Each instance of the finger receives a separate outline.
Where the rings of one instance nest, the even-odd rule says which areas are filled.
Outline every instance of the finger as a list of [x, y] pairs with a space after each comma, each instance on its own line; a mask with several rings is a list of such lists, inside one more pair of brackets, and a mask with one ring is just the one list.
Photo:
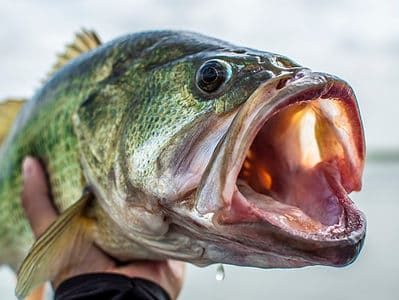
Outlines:
[[33, 232], [36, 238], [40, 236], [58, 216], [58, 215], [50, 200], [49, 191], [45, 174], [38, 160], [31, 157], [26, 157], [23, 163], [23, 180], [24, 178], [22, 197], [22, 203], [27, 217], [30, 223]]
[[171, 273], [173, 273], [176, 278], [183, 280], [185, 275], [186, 265], [186, 263], [181, 261], [173, 260], [167, 260], [168, 266]]
[[168, 268], [166, 270], [166, 278], [168, 278], [167, 284], [168, 282], [169, 286], [170, 287], [166, 287], [169, 292], [170, 290], [169, 294], [171, 295], [172, 299], [177, 299], [178, 295], [179, 295], [183, 285], [185, 274], [186, 267], [186, 263], [179, 261], [171, 260], [167, 260], [166, 263], [168, 264]]
[[123, 274], [129, 277], [140, 277], [149, 279], [152, 278], [157, 278], [161, 277], [165, 273], [171, 275], [175, 278], [183, 280], [185, 272], [186, 263], [184, 262], [172, 260], [165, 260], [163, 261], [136, 261], [127, 265], [115, 268], [114, 270], [110, 270], [111, 272], [115, 272]]
[[146, 279], [157, 282], [162, 275], [167, 267], [167, 261], [135, 261], [131, 263], [123, 266], [121, 266], [109, 271], [111, 272], [120, 273], [132, 278], [135, 277], [145, 278]]
[[106, 254], [101, 250], [94, 245], [90, 246], [92, 247], [79, 252], [80, 258], [75, 257], [72, 261], [71, 259], [70, 262], [65, 269], [62, 270], [53, 278], [52, 283], [54, 289], [57, 289], [60, 284], [69, 278], [71, 278], [82, 274], [93, 273], [102, 273], [105, 271], [110, 270], [115, 268], [115, 261]]
[[139, 278], [143, 278], [156, 283], [162, 287], [168, 294], [172, 299], [176, 299], [181, 290], [183, 284], [185, 271], [185, 263], [183, 262], [171, 260], [166, 260], [162, 261], [137, 261], [125, 266], [116, 268], [107, 271], [125, 275], [132, 278], [136, 277]]

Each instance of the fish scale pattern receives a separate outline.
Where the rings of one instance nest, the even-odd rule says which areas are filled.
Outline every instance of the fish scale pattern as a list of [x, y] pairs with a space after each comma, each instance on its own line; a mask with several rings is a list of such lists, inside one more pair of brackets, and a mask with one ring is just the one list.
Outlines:
[[[52, 195], [56, 205], [60, 211], [64, 210], [80, 197], [83, 183], [77, 148], [76, 138], [71, 132], [71, 122], [65, 122], [66, 119], [71, 117], [71, 112], [65, 108], [63, 115], [59, 113], [51, 114], [41, 114], [31, 119], [23, 130], [19, 131], [14, 140], [0, 158], [0, 169], [5, 171], [0, 177], [0, 260], [14, 260], [9, 264], [16, 269], [22, 258], [26, 253], [33, 241], [33, 237], [21, 207], [20, 198], [22, 187], [21, 167], [23, 158], [27, 155], [40, 157], [45, 164], [52, 190]], [[40, 122], [35, 121], [40, 118]], [[14, 252], [14, 255], [8, 254]]]
[[[264, 72], [251, 81], [253, 65], [260, 65], [258, 56], [247, 56], [230, 44], [195, 33], [175, 31], [155, 31], [129, 35], [116, 39], [78, 57], [66, 64], [50, 78], [47, 82], [23, 108], [7, 140], [0, 149], [0, 263], [6, 263], [16, 270], [34, 240], [21, 206], [20, 196], [22, 187], [21, 166], [24, 157], [28, 155], [39, 157], [43, 162], [48, 174], [54, 203], [61, 213], [77, 201], [86, 185], [95, 185], [96, 194], [107, 208], [107, 218], [126, 218], [121, 202], [128, 201], [131, 206], [145, 207], [151, 213], [151, 207], [157, 207], [157, 201], [175, 195], [176, 188], [173, 179], [174, 169], [182, 158], [176, 153], [206, 128], [198, 128], [204, 119], [215, 120], [242, 104], [268, 76]], [[216, 55], [230, 62], [236, 73], [216, 95], [205, 95], [195, 83], [198, 68]], [[108, 237], [116, 230], [105, 225], [96, 242], [117, 250], [122, 243], [129, 243], [120, 236], [113, 240]], [[126, 232], [138, 224], [124, 219], [117, 224]], [[106, 220], [99, 220], [104, 224], [108, 224]]]

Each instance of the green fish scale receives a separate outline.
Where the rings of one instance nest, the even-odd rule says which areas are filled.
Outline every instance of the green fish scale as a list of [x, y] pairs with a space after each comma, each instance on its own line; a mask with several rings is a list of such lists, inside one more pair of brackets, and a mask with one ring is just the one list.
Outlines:
[[0, 149], [0, 263], [8, 263], [13, 269], [17, 269], [33, 242], [33, 236], [23, 211], [21, 204], [22, 179], [21, 166], [23, 159], [27, 155], [39, 157], [45, 165], [51, 187], [51, 191], [54, 203], [57, 208], [61, 212], [78, 200], [85, 185], [82, 168], [80, 164], [80, 154], [76, 136], [73, 128], [72, 117], [79, 106], [88, 96], [96, 85], [110, 74], [110, 68], [113, 60], [108, 56], [118, 55], [119, 49], [111, 46], [101, 48], [103, 50], [82, 55], [56, 73], [33, 98], [29, 100], [22, 110], [9, 137]]
[[25, 105], [16, 121], [16, 125], [11, 131], [10, 136], [0, 148], [0, 262], [9, 264], [13, 269], [17, 269], [33, 242], [33, 235], [24, 214], [21, 204], [22, 179], [21, 166], [24, 157], [28, 155], [40, 158], [46, 167], [52, 195], [55, 206], [62, 212], [80, 198], [83, 189], [86, 184], [80, 162], [80, 154], [76, 136], [73, 128], [72, 117], [79, 106], [100, 82], [109, 76], [113, 59], [109, 56], [116, 56], [124, 50], [116, 48], [111, 45], [102, 47], [102, 51], [82, 55], [53, 76], [45, 86]]
[[[10, 136], [0, 150], [0, 263], [8, 263], [16, 270], [34, 240], [21, 205], [20, 195], [22, 187], [21, 166], [24, 157], [28, 155], [40, 157], [46, 167], [55, 206], [62, 212], [80, 198], [83, 189], [86, 184], [80, 159], [84, 158], [86, 174], [100, 195], [107, 195], [112, 174], [116, 174], [113, 185], [140, 191], [146, 195], [163, 196], [170, 188], [170, 182], [161, 182], [161, 172], [171, 174], [178, 155], [172, 149], [177, 149], [198, 131], [196, 121], [209, 115], [222, 114], [240, 105], [265, 79], [260, 77], [248, 83], [249, 75], [239, 77], [224, 87], [224, 92], [212, 99], [205, 97], [194, 84], [196, 71], [203, 62], [219, 52], [228, 55], [224, 58], [234, 65], [239, 53], [233, 51], [234, 47], [227, 43], [194, 33], [173, 31], [160, 31], [129, 35], [110, 42], [95, 50], [82, 55], [65, 66], [49, 80], [39, 92], [27, 104], [22, 111]], [[113, 214], [114, 199], [102, 199], [108, 206], [108, 214]], [[105, 228], [103, 240], [109, 239]], [[258, 64], [258, 60], [253, 58], [254, 64]], [[249, 60], [246, 56], [240, 60]]]
[[0, 170], [6, 170], [4, 179], [0, 177], [0, 246], [1, 252], [0, 257], [2, 261], [11, 257], [6, 252], [18, 251], [19, 255], [14, 256], [11, 265], [15, 268], [32, 243], [33, 237], [20, 203], [20, 196], [22, 188], [21, 166], [23, 157], [27, 155], [38, 156], [45, 162], [52, 190], [52, 195], [57, 207], [62, 211], [71, 205], [71, 201], [79, 199], [83, 184], [77, 148], [76, 138], [72, 133], [71, 122], [66, 123], [64, 119], [71, 116], [70, 111], [65, 110], [62, 117], [60, 113], [48, 114], [40, 113], [37, 118], [42, 122], [35, 122], [35, 117], [27, 125], [25, 130], [20, 131], [11, 146], [0, 159]]

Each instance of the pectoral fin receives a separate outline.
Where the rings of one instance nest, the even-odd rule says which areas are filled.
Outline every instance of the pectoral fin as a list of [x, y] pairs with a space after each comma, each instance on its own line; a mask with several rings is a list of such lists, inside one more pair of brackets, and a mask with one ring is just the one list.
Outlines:
[[79, 201], [65, 211], [47, 230], [33, 245], [28, 255], [23, 262], [18, 273], [16, 292], [17, 298], [22, 299], [28, 295], [38, 286], [45, 281], [53, 279], [56, 275], [73, 266], [80, 264], [80, 259], [85, 257], [84, 253], [89, 250], [93, 242], [93, 229], [95, 225], [94, 220], [87, 217], [87, 214], [94, 196], [89, 192], [85, 192]]

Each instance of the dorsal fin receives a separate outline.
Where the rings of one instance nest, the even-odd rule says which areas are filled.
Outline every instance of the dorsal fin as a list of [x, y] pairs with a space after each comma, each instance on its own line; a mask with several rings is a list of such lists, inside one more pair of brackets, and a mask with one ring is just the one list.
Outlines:
[[52, 75], [63, 66], [70, 61], [84, 53], [96, 48], [102, 44], [98, 36], [94, 31], [89, 31], [82, 28], [82, 31], [76, 34], [74, 41], [66, 46], [65, 52], [57, 55], [57, 61], [53, 66], [51, 71], [49, 72], [48, 77]]
[[7, 99], [7, 100], [0, 102], [0, 146], [6, 137], [14, 121], [20, 110], [26, 101], [24, 100], [26, 99]]

